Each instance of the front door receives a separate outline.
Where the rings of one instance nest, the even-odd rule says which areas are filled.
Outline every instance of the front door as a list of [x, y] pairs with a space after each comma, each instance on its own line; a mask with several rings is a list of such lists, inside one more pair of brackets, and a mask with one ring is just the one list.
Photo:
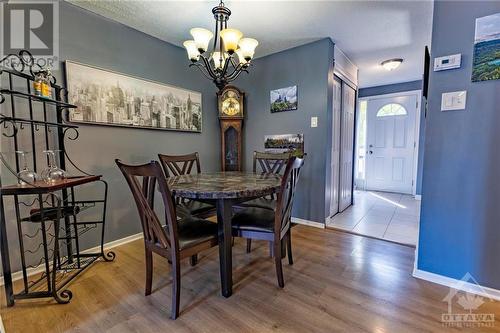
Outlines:
[[413, 190], [414, 157], [416, 144], [415, 137], [418, 93], [393, 97], [368, 100], [367, 113], [366, 189], [412, 194]]

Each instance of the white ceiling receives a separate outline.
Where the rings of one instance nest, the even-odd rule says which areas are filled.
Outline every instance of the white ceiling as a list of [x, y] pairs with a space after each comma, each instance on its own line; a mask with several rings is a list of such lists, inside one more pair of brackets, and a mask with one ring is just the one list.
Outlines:
[[[240, 29], [246, 36], [256, 38], [260, 42], [255, 56], [260, 57], [326, 37], [330, 37], [336, 44], [359, 68], [360, 88], [421, 79], [423, 69], [424, 45], [430, 45], [431, 38], [433, 1], [312, 1], [238, 1], [234, 0], [225, 2], [232, 12], [228, 26]], [[211, 10], [219, 1], [140, 1], [68, 0], [74, 4], [181, 47], [183, 41], [190, 38], [189, 29], [193, 27], [203, 27], [213, 30], [214, 22]], [[386, 71], [379, 65], [382, 61], [391, 58], [403, 58], [404, 62], [398, 69], [391, 72]]]

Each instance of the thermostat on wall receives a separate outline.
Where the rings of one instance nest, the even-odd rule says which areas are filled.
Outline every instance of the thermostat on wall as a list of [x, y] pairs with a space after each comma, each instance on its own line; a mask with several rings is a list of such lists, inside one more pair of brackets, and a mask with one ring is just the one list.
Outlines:
[[453, 54], [455, 55], [451, 55], [435, 58], [434, 61], [434, 71], [439, 71], [453, 69], [462, 67], [461, 66], [461, 54]]

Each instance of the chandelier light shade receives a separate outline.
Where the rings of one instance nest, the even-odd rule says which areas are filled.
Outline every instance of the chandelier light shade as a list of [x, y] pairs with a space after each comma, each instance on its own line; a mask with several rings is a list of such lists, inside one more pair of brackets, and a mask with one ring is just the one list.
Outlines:
[[213, 37], [213, 33], [210, 31], [206, 29], [200, 28], [194, 28], [190, 30], [190, 34], [191, 34], [193, 38], [197, 48], [200, 53], [204, 53], [208, 48], [210, 41]]
[[220, 35], [222, 39], [225, 51], [229, 53], [230, 54], [234, 53], [238, 47], [238, 44], [243, 35], [239, 30], [235, 29], [228, 29], [221, 30]]
[[240, 51], [243, 57], [246, 61], [250, 61], [253, 58], [255, 50], [258, 45], [258, 41], [252, 38], [244, 38], [240, 39], [239, 44]]
[[183, 46], [186, 48], [188, 55], [189, 59], [192, 61], [198, 61], [200, 53], [199, 52], [195, 41], [191, 40], [190, 40], [183, 42]]
[[[216, 69], [222, 69], [226, 59], [227, 59], [228, 55], [226, 54], [221, 53], [217, 51], [216, 51], [212, 53], [212, 57], [211, 58], [213, 62]], [[222, 56], [223, 54], [223, 58]]]
[[[190, 67], [194, 66], [198, 68], [204, 76], [213, 81], [216, 86], [221, 90], [230, 82], [235, 80], [242, 72], [247, 72], [255, 53], [255, 50], [258, 45], [258, 41], [252, 38], [243, 38], [243, 33], [237, 29], [227, 28], [227, 22], [231, 13], [221, 0], [220, 4], [212, 9], [213, 14], [216, 22], [215, 27], [215, 33], [203, 28], [194, 28], [190, 30], [193, 40], [185, 41], [183, 44], [187, 51], [188, 57], [191, 62]], [[213, 49], [209, 52], [209, 45], [213, 37]]]
[[238, 49], [237, 51], [236, 49], [236, 53], [238, 56], [239, 62], [245, 64], [249, 63], [248, 62], [245, 58], [241, 50], [242, 49]]

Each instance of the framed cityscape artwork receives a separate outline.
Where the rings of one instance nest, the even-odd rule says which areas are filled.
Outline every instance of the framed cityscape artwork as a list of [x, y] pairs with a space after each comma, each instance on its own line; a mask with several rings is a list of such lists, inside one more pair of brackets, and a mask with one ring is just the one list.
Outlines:
[[77, 109], [71, 110], [69, 114], [69, 121], [79, 123], [141, 128], [197, 132], [202, 132], [202, 97], [201, 93], [123, 74], [102, 69], [66, 60], [66, 84], [69, 92], [68, 97], [69, 103], [76, 105]]

